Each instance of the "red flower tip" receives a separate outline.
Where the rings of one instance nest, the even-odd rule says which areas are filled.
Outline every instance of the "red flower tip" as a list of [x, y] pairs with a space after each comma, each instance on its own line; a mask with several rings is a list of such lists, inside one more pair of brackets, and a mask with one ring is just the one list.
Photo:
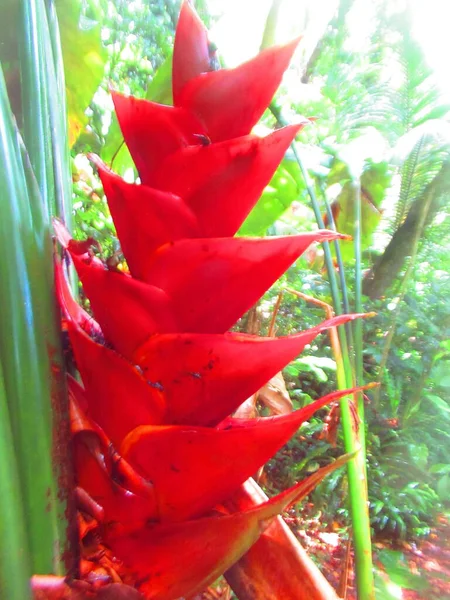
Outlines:
[[212, 70], [211, 64], [213, 57], [207, 30], [192, 5], [187, 0], [183, 0], [176, 30], [173, 55], [172, 82], [174, 104], [179, 105], [178, 101], [180, 93], [185, 84], [198, 75]]
[[201, 119], [212, 142], [216, 142], [249, 134], [270, 103], [281, 81], [284, 72], [288, 66], [300, 40], [299, 38], [287, 44], [266, 49], [254, 58], [233, 69], [227, 69], [201, 74], [189, 81], [177, 96], [177, 106], [183, 107], [194, 113]]
[[77, 324], [84, 331], [93, 337], [102, 338], [101, 328], [98, 324], [73, 298], [68, 285], [59, 256], [55, 256], [54, 263], [55, 287], [56, 293], [64, 320], [70, 320]]
[[[173, 310], [176, 317], [179, 331], [205, 333], [223, 333], [229, 329], [312, 243], [332, 240], [342, 236], [330, 230], [319, 230], [314, 232], [294, 236], [261, 238], [230, 238], [184, 239], [161, 247], [153, 256], [145, 276], [146, 281], [164, 290], [172, 301]], [[189, 269], [179, 268], [182, 264], [189, 265]]]
[[311, 417], [314, 412], [328, 403], [350, 394], [354, 390], [345, 390], [328, 395], [301, 409], [289, 414], [270, 418], [229, 420], [222, 429], [187, 426], [139, 427], [128, 435], [121, 447], [121, 454], [143, 477], [153, 483], [157, 497], [159, 515], [162, 520], [180, 521], [200, 515], [215, 505], [222, 502], [289, 440], [303, 422]]

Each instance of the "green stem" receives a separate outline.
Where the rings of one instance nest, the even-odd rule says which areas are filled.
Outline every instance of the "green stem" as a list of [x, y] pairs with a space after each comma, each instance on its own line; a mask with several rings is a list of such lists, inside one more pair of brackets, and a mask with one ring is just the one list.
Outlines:
[[[355, 313], [363, 313], [362, 292], [362, 248], [361, 239], [362, 233], [361, 229], [362, 225], [361, 202], [361, 187], [359, 178], [353, 181], [353, 188], [355, 200], [354, 204], [355, 208], [354, 217], [354, 244], [355, 266]], [[361, 318], [353, 322], [354, 355], [355, 367], [355, 378], [357, 387], [363, 385], [363, 323]], [[365, 457], [366, 453], [365, 424], [364, 407], [364, 396], [360, 391], [357, 395], [358, 418], [360, 423], [359, 440], [361, 444], [363, 456]]]
[[272, 4], [267, 17], [262, 39], [260, 47], [260, 51], [261, 51], [276, 44], [276, 31], [280, 9], [282, 4], [284, 0], [272, 0]]
[[[338, 267], [340, 290], [342, 294], [342, 298], [343, 312], [347, 314], [351, 312], [345, 273], [345, 266], [343, 261], [341, 249], [339, 240], [335, 240], [333, 243]], [[333, 231], [337, 231], [336, 226], [331, 208], [327, 198], [326, 192], [321, 185], [321, 190], [323, 198], [329, 226]], [[344, 326], [346, 334], [346, 340], [341, 339], [341, 343], [343, 343], [344, 347], [349, 346], [352, 348], [354, 347], [352, 329], [351, 323], [348, 323]]]
[[1, 516], [0, 523], [0, 597], [10, 600], [26, 600], [32, 597], [29, 585], [31, 570], [20, 485], [17, 469], [13, 438], [10, 425], [9, 413], [4, 385], [2, 368], [0, 362], [0, 512]]
[[[347, 399], [340, 402], [341, 409], [342, 425], [345, 449], [348, 454], [357, 451], [355, 458], [348, 462], [348, 475], [350, 506], [355, 554], [355, 569], [358, 600], [371, 600], [375, 599], [369, 513], [368, 512], [368, 496], [366, 470], [366, 458], [364, 445], [364, 420], [360, 420], [359, 427], [355, 422], [350, 403]], [[345, 328], [341, 327], [339, 331], [339, 350], [334, 351], [337, 367], [337, 381], [339, 389], [343, 389], [351, 387], [355, 384]], [[324, 227], [324, 223], [319, 205], [310, 176], [306, 169], [294, 143], [292, 148], [306, 186], [319, 229]], [[341, 295], [339, 291], [329, 243], [323, 243], [325, 260], [335, 312], [338, 314], [342, 313]], [[286, 124], [278, 108], [271, 105], [271, 111], [280, 123]]]

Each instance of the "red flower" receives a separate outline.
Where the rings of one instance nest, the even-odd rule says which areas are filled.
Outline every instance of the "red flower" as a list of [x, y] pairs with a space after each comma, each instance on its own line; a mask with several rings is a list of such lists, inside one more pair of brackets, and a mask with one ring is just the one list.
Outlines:
[[264, 338], [227, 331], [311, 244], [340, 237], [328, 230], [287, 237], [259, 239], [232, 238], [266, 187], [288, 147], [305, 122], [278, 130], [263, 139], [249, 133], [271, 100], [298, 42], [268, 50], [236, 69], [216, 71], [206, 31], [188, 2], [183, 3], [176, 35], [173, 65], [174, 108], [112, 93], [123, 135], [139, 172], [141, 184], [127, 184], [94, 156], [130, 275], [111, 271], [93, 254], [93, 240], [75, 242], [59, 221], [54, 224], [58, 239], [72, 259], [93, 313], [94, 319], [72, 300], [60, 261], [56, 261], [56, 285], [64, 319], [83, 386], [69, 378], [77, 485], [95, 501], [95, 519], [101, 520], [103, 540], [112, 550], [121, 575], [151, 599], [168, 600], [198, 592], [239, 559], [259, 536], [269, 521], [288, 505], [304, 496], [333, 466], [318, 471], [315, 475], [258, 507], [231, 514], [223, 507], [237, 489], [294, 434], [302, 422], [325, 404], [347, 395], [348, 391], [331, 394], [292, 414], [266, 419], [245, 420], [229, 417], [238, 406], [302, 351], [320, 332], [344, 323], [359, 315], [340, 316], [299, 334], [278, 338]]

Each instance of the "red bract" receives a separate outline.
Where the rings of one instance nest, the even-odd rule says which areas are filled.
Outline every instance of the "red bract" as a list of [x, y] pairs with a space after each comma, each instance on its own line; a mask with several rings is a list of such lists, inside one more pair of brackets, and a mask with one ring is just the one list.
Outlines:
[[[279, 512], [308, 493], [322, 477], [345, 459], [321, 470], [288, 491], [259, 506], [229, 514], [233, 494], [267, 461], [317, 409], [352, 392], [348, 390], [332, 394], [290, 414], [264, 419], [236, 419], [229, 415], [303, 350], [320, 333], [362, 315], [342, 315], [298, 334], [273, 339], [227, 331], [313, 242], [331, 241], [342, 236], [332, 231], [315, 231], [293, 236], [260, 239], [234, 237], [303, 124], [283, 128], [261, 139], [251, 134], [251, 130], [271, 100], [298, 42], [265, 51], [239, 68], [213, 72], [214, 59], [204, 27], [189, 4], [184, 1], [176, 36], [173, 64], [174, 108], [112, 93], [118, 119], [141, 180], [140, 184], [127, 184], [97, 157], [91, 157], [97, 166], [130, 275], [109, 270], [99, 256], [100, 249], [94, 240], [74, 241], [61, 222], [54, 222], [57, 236], [76, 269], [94, 317], [73, 301], [60, 260], [55, 261], [57, 293], [83, 387], [70, 377], [71, 417], [76, 477], [80, 510], [92, 512], [93, 521], [79, 531], [83, 539], [93, 531], [108, 545], [118, 572], [148, 598], [170, 600], [195, 594], [238, 560]], [[91, 562], [85, 560], [82, 572], [88, 572]]]
[[211, 141], [217, 142], [245, 135], [253, 128], [267, 107], [280, 83], [282, 74], [288, 66], [299, 40], [295, 40], [289, 44], [265, 50], [255, 58], [234, 69], [226, 69], [209, 73], [203, 73], [190, 81], [183, 87], [178, 100], [179, 105], [191, 111], [199, 117], [205, 126]]
[[206, 33], [188, 2], [184, 2], [175, 39], [173, 66], [173, 92], [175, 105], [187, 109], [202, 119], [212, 143], [247, 135], [260, 118], [272, 99], [290, 62], [300, 39], [295, 40], [288, 44], [267, 49], [251, 60], [233, 69], [222, 69], [211, 73], [211, 57]]
[[209, 42], [207, 30], [196, 13], [188, 2], [183, 2], [181, 8], [175, 38], [172, 72], [172, 82], [173, 96], [175, 105], [179, 105], [179, 95], [185, 84], [200, 74], [212, 70], [213, 50]]
[[216, 516], [173, 524], [152, 525], [131, 531], [127, 528], [112, 528], [107, 535], [107, 541], [117, 554], [124, 557], [124, 563], [133, 573], [135, 580], [140, 582], [139, 588], [146, 598], [157, 600], [175, 600], [188, 590], [192, 595], [200, 591], [225, 571], [244, 554], [258, 538], [273, 518], [292, 503], [300, 500], [314, 489], [324, 476], [336, 468], [344, 464], [348, 457], [343, 457], [331, 465], [320, 469], [310, 477], [254, 509], [231, 515]]
[[[145, 278], [147, 282], [164, 290], [172, 301], [174, 313], [180, 332], [223, 333], [235, 323], [309, 246], [312, 242], [336, 239], [339, 235], [326, 230], [294, 236], [263, 238], [228, 238], [184, 239], [160, 247], [150, 259]], [[181, 264], [189, 267], [181, 268]]]
[[151, 382], [161, 384], [166, 399], [167, 413], [166, 418], [172, 423], [214, 426], [237, 409], [240, 404], [269, 380], [304, 349], [320, 332], [343, 323], [357, 316], [342, 316], [323, 323], [317, 327], [292, 336], [276, 338], [264, 338], [244, 334], [230, 333], [223, 335], [199, 334], [162, 334], [153, 336], [135, 352], [135, 361], [141, 368], [145, 377]]
[[348, 395], [349, 389], [320, 399], [304, 408], [287, 415], [268, 418], [244, 420], [240, 419], [228, 420], [221, 429], [188, 426], [140, 427], [133, 431], [124, 441], [120, 449], [122, 455], [141, 475], [154, 484], [161, 520], [180, 521], [203, 514], [211, 507], [224, 501], [283, 445], [289, 440], [301, 424], [327, 403]]
[[[140, 372], [117, 353], [94, 341], [72, 323], [68, 322], [68, 329], [76, 363], [84, 384], [89, 414], [94, 421], [99, 424], [117, 447], [123, 438], [136, 427], [145, 424], [159, 424], [165, 421], [166, 401], [160, 390], [153, 386], [142, 376]], [[124, 402], [125, 397], [130, 399], [130, 404], [127, 408]]]
[[107, 522], [120, 520], [123, 524], [131, 521], [140, 522], [157, 517], [157, 508], [153, 486], [144, 480], [120, 457], [114, 452], [108, 439], [98, 427], [83, 413], [84, 393], [77, 382], [69, 378], [69, 390], [71, 417], [71, 427], [74, 443], [74, 458], [77, 480], [77, 484], [89, 494], [103, 509], [104, 518]]
[[170, 155], [152, 175], [151, 184], [161, 189], [180, 195], [196, 215], [204, 237], [231, 236], [235, 234], [260, 196], [264, 188], [269, 182], [286, 151], [298, 132], [302, 129], [302, 125], [293, 125], [275, 131], [263, 138], [250, 135], [204, 146], [192, 146], [184, 148]]
[[185, 109], [162, 105], [112, 92], [113, 100], [120, 126], [129, 150], [143, 183], [149, 185], [151, 175], [161, 164], [164, 159], [176, 150], [189, 145], [201, 143], [199, 136], [208, 134], [197, 117]]

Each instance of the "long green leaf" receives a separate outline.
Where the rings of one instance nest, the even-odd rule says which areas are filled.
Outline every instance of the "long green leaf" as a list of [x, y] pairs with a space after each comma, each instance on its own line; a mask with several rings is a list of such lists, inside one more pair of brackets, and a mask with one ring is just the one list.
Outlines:
[[55, 200], [51, 129], [48, 118], [49, 114], [49, 92], [46, 60], [53, 60], [53, 56], [45, 55], [43, 51], [43, 39], [44, 32], [48, 34], [48, 26], [39, 0], [21, 0], [21, 17], [19, 21], [19, 57], [21, 84], [23, 127], [24, 141], [28, 151], [45, 207], [51, 207]]
[[30, 596], [29, 580], [31, 572], [20, 485], [14, 451], [14, 446], [10, 423], [2, 370], [0, 362], [0, 512], [2, 516], [0, 520], [0, 597], [11, 600], [27, 600]]
[[[16, 131], [10, 109], [2, 73], [0, 79], [0, 180], [2, 184], [3, 200], [0, 204], [0, 252], [7, 260], [0, 261], [0, 300], [2, 308], [0, 312], [0, 354], [22, 490], [28, 539], [32, 561], [32, 571], [36, 573], [65, 572], [64, 556], [67, 523], [62, 519], [67, 507], [63, 489], [58, 489], [59, 474], [55, 467], [59, 460], [53, 461], [56, 436], [67, 439], [67, 434], [62, 423], [64, 390], [60, 358], [59, 337], [53, 297], [52, 280], [51, 242], [46, 224], [46, 211], [42, 210], [42, 202], [30, 165], [22, 162], [20, 139]], [[59, 410], [52, 414], [52, 405]]]

